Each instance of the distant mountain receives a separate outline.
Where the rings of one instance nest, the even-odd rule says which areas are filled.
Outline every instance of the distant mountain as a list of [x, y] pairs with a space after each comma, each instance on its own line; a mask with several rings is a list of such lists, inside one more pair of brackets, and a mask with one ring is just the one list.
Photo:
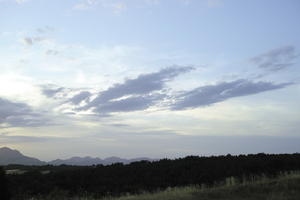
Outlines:
[[143, 158], [125, 159], [117, 157], [109, 157], [104, 159], [88, 157], [73, 157], [68, 159], [62, 160], [63, 159], [58, 159], [48, 162], [48, 164], [55, 165], [63, 165], [61, 164], [72, 165], [85, 166], [92, 165], [96, 165], [100, 164], [105, 165], [109, 165], [114, 163], [118, 163], [129, 164], [129, 163], [138, 161], [145, 160], [151, 161], [153, 160], [148, 158], [142, 157]]
[[38, 160], [38, 159], [26, 156], [20, 153], [19, 151], [15, 150], [5, 147], [1, 148], [0, 149], [0, 165], [16, 164], [27, 165], [44, 165], [48, 163]]
[[90, 156], [84, 157], [72, 157], [68, 159], [58, 159], [48, 162], [44, 162], [39, 160], [35, 158], [29, 157], [22, 154], [19, 151], [15, 150], [5, 147], [1, 148], [0, 149], [0, 165], [16, 164], [27, 165], [48, 165], [46, 164], [55, 165], [63, 165], [61, 164], [70, 165], [85, 166], [102, 164], [103, 165], [109, 165], [115, 163], [119, 163], [128, 164], [132, 162], [135, 162], [143, 160], [152, 161], [154, 160], [145, 157], [130, 159], [125, 159], [117, 157], [109, 157], [104, 159], [96, 158], [88, 157]]
[[91, 165], [95, 164], [95, 165], [104, 163], [103, 162], [103, 160], [99, 158], [85, 157], [71, 157], [71, 158], [63, 160], [62, 159], [58, 159], [48, 162], [48, 164], [55, 165], [60, 165], [64, 164], [69, 165], [75, 165], [82, 166]]
[[105, 158], [103, 161], [104, 166], [105, 165], [109, 165], [115, 163], [121, 163], [128, 164], [129, 162], [129, 160], [117, 157], [107, 157], [109, 158]]

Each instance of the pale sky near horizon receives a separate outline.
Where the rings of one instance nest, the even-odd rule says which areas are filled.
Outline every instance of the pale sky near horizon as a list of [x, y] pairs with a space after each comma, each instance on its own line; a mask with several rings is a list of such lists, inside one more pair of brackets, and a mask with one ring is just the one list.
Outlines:
[[168, 157], [172, 158], [189, 155], [245, 154], [250, 153], [289, 153], [300, 152], [300, 25], [300, 1], [296, 0], [0, 0], [0, 147], [6, 146], [43, 160], [81, 156], [105, 157], [114, 156], [129, 158], [144, 156], [156, 158]]

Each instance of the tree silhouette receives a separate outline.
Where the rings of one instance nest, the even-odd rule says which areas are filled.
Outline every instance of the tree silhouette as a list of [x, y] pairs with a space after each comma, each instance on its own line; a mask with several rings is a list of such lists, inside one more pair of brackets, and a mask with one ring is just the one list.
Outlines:
[[[147, 161], [134, 162], [127, 165], [118, 163], [106, 166], [102, 165], [90, 166], [69, 166], [65, 165], [57, 166], [20, 166], [26, 173], [18, 175], [8, 175], [9, 187], [13, 195], [13, 199], [23, 199], [38, 195], [47, 195], [53, 193], [53, 191], [60, 191], [71, 196], [79, 196], [83, 194], [88, 194], [95, 197], [112, 196], [117, 196], [129, 193], [140, 193], [146, 190], [150, 192], [165, 189], [169, 187], [185, 186], [190, 185], [199, 185], [204, 184], [208, 186], [225, 182], [227, 177], [235, 177], [235, 181], [251, 181], [262, 175], [266, 177], [272, 177], [284, 172], [294, 171], [300, 169], [300, 154], [262, 154], [238, 155], [214, 156], [208, 157], [190, 156], [174, 160], [166, 159], [151, 162]], [[44, 169], [51, 172], [43, 175]]]
[[5, 172], [1, 166], [0, 168], [0, 199], [3, 200], [9, 200], [9, 195], [7, 185], [7, 181], [5, 176]]

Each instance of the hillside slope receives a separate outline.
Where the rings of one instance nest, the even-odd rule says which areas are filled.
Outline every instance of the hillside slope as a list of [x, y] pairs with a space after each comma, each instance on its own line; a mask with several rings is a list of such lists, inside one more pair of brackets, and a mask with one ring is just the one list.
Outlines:
[[[140, 195], [134, 195], [111, 199], [109, 200], [300, 200], [300, 174], [295, 174], [275, 179], [262, 180], [255, 182], [238, 185], [224, 186], [207, 189], [203, 189], [196, 187], [188, 187], [171, 189], [161, 192], [150, 194], [152, 193], [148, 193]], [[109, 198], [105, 199], [108, 200]]]
[[14, 164], [27, 165], [45, 165], [46, 163], [35, 158], [29, 157], [22, 154], [19, 151], [15, 150], [5, 147], [1, 148], [0, 149], [0, 165]]

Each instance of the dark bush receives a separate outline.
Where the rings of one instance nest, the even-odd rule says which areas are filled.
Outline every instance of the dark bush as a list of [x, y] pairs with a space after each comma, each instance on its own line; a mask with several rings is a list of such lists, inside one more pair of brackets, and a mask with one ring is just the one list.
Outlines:
[[0, 199], [3, 200], [8, 200], [10, 199], [9, 196], [7, 185], [7, 181], [6, 179], [5, 172], [1, 166], [0, 169]]

